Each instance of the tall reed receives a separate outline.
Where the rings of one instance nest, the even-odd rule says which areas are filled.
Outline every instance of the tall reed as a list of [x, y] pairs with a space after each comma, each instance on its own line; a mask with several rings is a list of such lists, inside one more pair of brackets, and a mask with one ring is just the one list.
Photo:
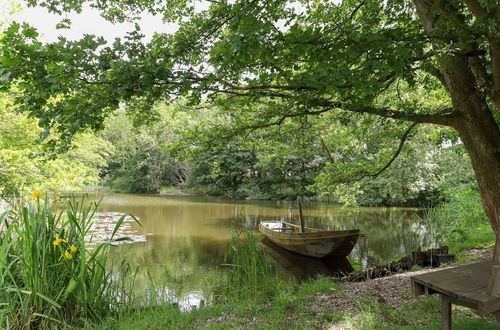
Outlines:
[[479, 192], [470, 189], [464, 191], [458, 192], [448, 201], [434, 208], [428, 210], [421, 219], [421, 223], [434, 236], [443, 243], [449, 244], [453, 241], [463, 241], [467, 240], [470, 233], [478, 228], [483, 227], [489, 228], [488, 219], [484, 211], [479, 194]]
[[229, 268], [227, 279], [223, 294], [229, 298], [248, 298], [269, 296], [273, 296], [278, 292], [281, 286], [276, 270], [272, 265], [271, 261], [252, 231], [233, 227], [232, 232], [232, 241], [226, 256], [226, 264]]
[[0, 327], [15, 328], [50, 327], [63, 322], [73, 322], [82, 317], [93, 319], [98, 319], [109, 314], [117, 303], [117, 287], [106, 268], [110, 245], [124, 238], [115, 239], [115, 235], [125, 219], [125, 215], [116, 223], [110, 239], [106, 242], [89, 246], [87, 241], [92, 223], [92, 217], [99, 206], [96, 202], [86, 203], [82, 200], [73, 199], [66, 202], [62, 211], [56, 213], [46, 200], [39, 193], [34, 195], [35, 201], [16, 210], [3, 213], [0, 218]]

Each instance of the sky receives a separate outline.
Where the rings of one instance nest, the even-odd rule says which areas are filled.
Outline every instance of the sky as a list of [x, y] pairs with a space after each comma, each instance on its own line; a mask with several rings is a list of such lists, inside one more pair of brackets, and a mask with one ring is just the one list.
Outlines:
[[[124, 37], [128, 31], [132, 31], [134, 27], [132, 23], [112, 23], [102, 18], [97, 10], [92, 8], [83, 9], [81, 14], [74, 13], [66, 14], [62, 16], [50, 13], [44, 8], [40, 7], [27, 7], [23, 4], [24, 8], [14, 16], [15, 20], [26, 22], [35, 27], [42, 35], [41, 40], [48, 42], [56, 41], [60, 35], [70, 40], [78, 40], [82, 38], [84, 34], [93, 34], [97, 36], [101, 36], [105, 39], [111, 42], [118, 37]], [[163, 23], [161, 16], [153, 16], [149, 14], [143, 14], [139, 23], [142, 32], [146, 37], [146, 41], [150, 39], [154, 32], [167, 33], [173, 33], [178, 29], [178, 25], [173, 23]], [[69, 18], [72, 24], [70, 29], [57, 30], [56, 25], [64, 18]], [[194, 0], [195, 11], [200, 11], [206, 9], [210, 3], [206, 0]], [[301, 8], [300, 4], [292, 2], [289, 5], [300, 12]], [[285, 29], [283, 24], [278, 24], [281, 28]], [[234, 2], [230, 0], [229, 3]]]
[[[15, 15], [15, 20], [26, 22], [37, 28], [42, 35], [42, 40], [49, 42], [56, 41], [59, 35], [71, 40], [78, 40], [85, 34], [92, 34], [104, 37], [107, 41], [112, 41], [117, 37], [121, 37], [125, 36], [127, 32], [133, 30], [133, 23], [118, 23], [114, 24], [102, 18], [97, 10], [90, 8], [84, 9], [81, 14], [72, 13], [61, 16], [50, 13], [44, 8], [38, 7], [23, 8], [23, 10]], [[161, 32], [172, 33], [177, 30], [177, 24], [167, 24], [163, 23], [161, 17], [143, 14], [139, 23], [141, 27], [142, 33], [146, 35], [146, 39], [150, 39], [154, 32]], [[68, 18], [73, 22], [70, 29], [57, 30], [56, 25], [60, 22], [62, 18]]]

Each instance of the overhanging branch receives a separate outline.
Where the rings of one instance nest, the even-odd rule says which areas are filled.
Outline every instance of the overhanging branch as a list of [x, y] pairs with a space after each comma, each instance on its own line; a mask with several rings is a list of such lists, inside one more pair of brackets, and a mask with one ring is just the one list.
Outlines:
[[410, 133], [413, 129], [419, 123], [414, 123], [408, 127], [403, 134], [400, 139], [398, 147], [396, 151], [386, 164], [380, 168], [380, 169], [373, 173], [366, 173], [354, 178], [347, 179], [344, 183], [359, 181], [363, 179], [368, 177], [372, 179], [376, 178], [387, 169], [390, 167], [400, 154], [403, 148], [405, 143], [407, 140]]
[[412, 130], [418, 123], [413, 123], [413, 124], [409, 126], [401, 137], [399, 145], [396, 151], [389, 161], [381, 168], [376, 172], [372, 174], [366, 175], [365, 175], [359, 179], [364, 177], [369, 176], [373, 179], [377, 177], [388, 168], [389, 168], [399, 155], [400, 154], [407, 139], [409, 135]]

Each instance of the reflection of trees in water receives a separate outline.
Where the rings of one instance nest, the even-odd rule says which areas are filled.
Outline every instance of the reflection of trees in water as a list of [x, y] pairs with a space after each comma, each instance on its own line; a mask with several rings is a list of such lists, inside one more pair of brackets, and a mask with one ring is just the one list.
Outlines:
[[138, 279], [136, 283], [136, 290], [143, 291], [150, 286], [150, 278], [154, 281], [153, 286], [164, 287], [174, 290], [176, 295], [180, 297], [203, 288], [207, 281], [207, 275], [217, 271], [216, 265], [222, 265], [229, 241], [217, 241], [201, 236], [194, 236], [182, 238], [171, 238], [167, 240], [160, 236], [149, 236], [147, 242], [117, 246], [112, 250], [114, 263], [114, 270], [119, 271], [120, 267], [119, 262], [124, 259], [131, 267], [133, 272], [138, 269]]
[[[121, 194], [111, 194], [106, 196], [101, 205], [101, 211], [131, 213], [141, 218], [142, 228], [131, 223], [131, 229], [138, 230], [138, 234], [147, 235], [147, 242], [117, 248], [118, 253], [125, 253], [132, 266], [139, 265], [159, 277], [172, 279], [173, 282], [183, 283], [188, 287], [195, 287], [204, 273], [216, 269], [223, 261], [226, 247], [231, 237], [230, 227], [239, 219], [242, 227], [256, 231], [260, 220], [280, 220], [299, 224], [297, 203], [287, 202], [231, 201], [214, 198], [168, 197]], [[408, 208], [343, 208], [327, 203], [304, 203], [303, 211], [307, 226], [325, 229], [360, 229], [367, 237], [359, 239], [353, 254], [358, 258], [371, 265], [385, 264], [408, 254], [419, 247], [426, 249], [434, 242], [426, 229], [415, 221], [418, 209]]]
[[[315, 209], [316, 216], [305, 216], [306, 226], [328, 230], [336, 230], [359, 229], [365, 234], [365, 238], [360, 238], [352, 255], [371, 266], [386, 264], [403, 257], [420, 248], [425, 249], [432, 247], [436, 242], [424, 227], [418, 225], [417, 209], [384, 208], [340, 209], [325, 208], [319, 211]], [[281, 220], [297, 224], [299, 220], [297, 214], [292, 212], [291, 216], [284, 216]]]

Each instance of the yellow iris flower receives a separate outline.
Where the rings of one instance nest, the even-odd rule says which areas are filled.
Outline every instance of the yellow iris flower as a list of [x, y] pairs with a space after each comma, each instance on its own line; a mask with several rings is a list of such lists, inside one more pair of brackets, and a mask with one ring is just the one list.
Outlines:
[[46, 194], [42, 191], [40, 190], [36, 190], [32, 192], [31, 197], [34, 199], [43, 198], [45, 195]]
[[77, 251], [77, 247], [75, 245], [71, 245], [69, 248], [69, 250], [73, 253]]
[[72, 259], [72, 256], [70, 252], [69, 251], [65, 251], [64, 253], [64, 257], [69, 260]]
[[52, 243], [53, 245], [58, 246], [62, 244], [60, 243], [67, 243], [67, 240], [57, 237], [56, 238]]

